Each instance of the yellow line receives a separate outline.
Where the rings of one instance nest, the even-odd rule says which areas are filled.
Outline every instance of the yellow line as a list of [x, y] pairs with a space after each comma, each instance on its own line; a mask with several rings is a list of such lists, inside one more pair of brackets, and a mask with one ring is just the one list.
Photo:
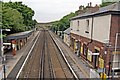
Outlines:
[[88, 79], [89, 77], [89, 76], [87, 72], [81, 67], [71, 55], [69, 55], [72, 59], [77, 65], [78, 67], [83, 73]]

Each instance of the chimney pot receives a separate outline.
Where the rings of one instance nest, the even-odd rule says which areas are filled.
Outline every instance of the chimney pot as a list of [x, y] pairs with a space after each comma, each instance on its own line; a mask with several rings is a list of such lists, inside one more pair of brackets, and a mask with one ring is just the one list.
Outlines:
[[92, 2], [90, 2], [90, 8], [92, 6]]
[[89, 4], [88, 2], [88, 6], [89, 8]]
[[99, 7], [96, 3], [95, 7]]

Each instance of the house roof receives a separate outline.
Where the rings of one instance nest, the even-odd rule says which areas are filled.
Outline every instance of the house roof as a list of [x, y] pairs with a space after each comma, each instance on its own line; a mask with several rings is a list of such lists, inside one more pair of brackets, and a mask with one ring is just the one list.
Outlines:
[[100, 12], [111, 11], [120, 11], [120, 2], [119, 2], [112, 4], [101, 8], [96, 12]]
[[18, 39], [28, 37], [30, 34], [31, 36], [32, 31], [31, 29], [31, 31], [27, 31], [18, 33], [11, 34], [6, 37], [7, 40]]
[[110, 13], [113, 14], [113, 13], [116, 14], [120, 14], [120, 2], [118, 2], [101, 8], [100, 7], [98, 11], [93, 13], [87, 12], [79, 15], [72, 18], [70, 19], [73, 20], [80, 18], [92, 16], [103, 14], [112, 12]]
[[69, 34], [70, 34], [71, 28], [67, 28], [64, 32], [64, 33]]

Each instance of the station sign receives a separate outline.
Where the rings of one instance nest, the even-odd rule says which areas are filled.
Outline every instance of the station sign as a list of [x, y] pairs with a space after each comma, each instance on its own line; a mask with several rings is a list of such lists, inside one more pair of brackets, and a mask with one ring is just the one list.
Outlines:
[[99, 53], [94, 53], [90, 51], [89, 50], [90, 55], [99, 55]]

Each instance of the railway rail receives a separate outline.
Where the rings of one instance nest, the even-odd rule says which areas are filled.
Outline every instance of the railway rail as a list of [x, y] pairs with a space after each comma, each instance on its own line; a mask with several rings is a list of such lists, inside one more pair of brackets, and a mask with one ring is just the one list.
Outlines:
[[[78, 61], [70, 54], [69, 53], [66, 49], [68, 48], [64, 46], [63, 45], [62, 43], [61, 45], [62, 42], [59, 42], [58, 38], [56, 38], [54, 34], [51, 32], [49, 33], [51, 34], [54, 41], [60, 50], [61, 52], [64, 56], [66, 60], [67, 62], [68, 60], [67, 64], [68, 62], [70, 66], [70, 68], [73, 68], [70, 70], [73, 70], [73, 74], [75, 74], [77, 79], [80, 78], [90, 78], [89, 72], [88, 74], [85, 69], [84, 69], [82, 65], [80, 65]], [[60, 47], [59, 44], [61, 44]], [[61, 49], [61, 47], [62, 47], [62, 48]], [[67, 54], [64, 54], [65, 53]]]
[[29, 55], [27, 60], [23, 66], [23, 69], [18, 73], [21, 73], [17, 75], [19, 79], [20, 78], [25, 78], [26, 80], [30, 78], [41, 78], [39, 79], [48, 78], [52, 79], [59, 78], [77, 78], [74, 76], [76, 76], [71, 69], [66, 62], [60, 51], [50, 35], [48, 30], [43, 29], [40, 34], [36, 43], [35, 46], [31, 52], [31, 54]]

